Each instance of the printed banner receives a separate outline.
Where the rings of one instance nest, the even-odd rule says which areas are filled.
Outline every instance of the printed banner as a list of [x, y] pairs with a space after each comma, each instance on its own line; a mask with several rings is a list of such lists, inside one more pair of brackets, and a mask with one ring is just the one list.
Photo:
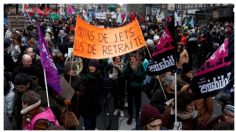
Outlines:
[[78, 16], [77, 15], [76, 26], [75, 37], [73, 49], [73, 55], [92, 59], [100, 59], [113, 57], [122, 55], [133, 51], [145, 46], [146, 43], [137, 20], [135, 20], [125, 26], [117, 28], [99, 28], [95, 26], [89, 24], [84, 21]]
[[193, 92], [195, 96], [199, 98], [206, 97], [215, 96], [220, 90], [228, 87], [232, 87], [233, 79], [234, 75], [233, 62], [233, 37], [231, 40], [225, 39], [224, 43], [217, 49], [214, 53], [200, 68], [197, 72], [195, 76], [192, 80], [190, 85]]
[[172, 44], [173, 39], [170, 33], [167, 28], [166, 28], [160, 39], [159, 43], [157, 45], [156, 51], [154, 51], [152, 55], [153, 59], [149, 64], [146, 71], [148, 75], [154, 75], [161, 74], [165, 72], [170, 69], [175, 69], [176, 67], [174, 52], [174, 46]]
[[26, 29], [26, 22], [27, 18], [23, 16], [8, 16], [8, 20], [9, 28], [12, 29], [16, 29], [21, 30]]
[[40, 57], [40, 58], [42, 66], [44, 69], [46, 73], [46, 77], [48, 85], [54, 89], [57, 93], [59, 93], [61, 92], [60, 83], [60, 76], [58, 74], [57, 68], [53, 61], [52, 56], [51, 57], [50, 53], [48, 49], [48, 46], [45, 40], [39, 25], [38, 26], [39, 45]]

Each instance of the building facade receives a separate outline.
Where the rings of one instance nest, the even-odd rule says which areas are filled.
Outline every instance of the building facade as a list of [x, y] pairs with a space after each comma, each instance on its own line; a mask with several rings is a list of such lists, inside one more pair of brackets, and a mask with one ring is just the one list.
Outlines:
[[197, 24], [201, 24], [211, 22], [218, 21], [222, 22], [227, 21], [234, 21], [234, 14], [233, 10], [234, 6], [233, 4], [176, 4], [175, 6], [175, 10], [178, 11], [178, 15], [184, 18], [186, 18], [193, 17], [195, 21]]

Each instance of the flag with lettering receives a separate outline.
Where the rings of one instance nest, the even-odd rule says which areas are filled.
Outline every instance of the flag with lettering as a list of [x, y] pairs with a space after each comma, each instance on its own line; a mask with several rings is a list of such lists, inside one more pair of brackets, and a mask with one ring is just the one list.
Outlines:
[[173, 44], [173, 40], [172, 36], [167, 28], [166, 28], [159, 41], [156, 47], [156, 50], [153, 52], [152, 57], [153, 59], [148, 66], [147, 70], [147, 74], [150, 75], [154, 75], [161, 74], [167, 71], [168, 70], [177, 68], [176, 67], [175, 58], [174, 54], [175, 48]]
[[46, 74], [47, 84], [52, 88], [53, 88], [59, 95], [61, 91], [60, 84], [60, 76], [58, 74], [57, 68], [53, 61], [52, 57], [48, 49], [48, 46], [45, 40], [41, 30], [40, 25], [38, 25], [38, 31], [39, 43], [40, 59], [42, 66], [44, 69]]
[[224, 43], [219, 47], [207, 61], [199, 68], [191, 82], [190, 86], [192, 90], [192, 91], [197, 98], [209, 97], [214, 96], [221, 90], [227, 88], [231, 88], [233, 87], [234, 69], [234, 62], [233, 64], [234, 58], [234, 51], [233, 53], [234, 47], [234, 35], [229, 36], [231, 37], [225, 39]]

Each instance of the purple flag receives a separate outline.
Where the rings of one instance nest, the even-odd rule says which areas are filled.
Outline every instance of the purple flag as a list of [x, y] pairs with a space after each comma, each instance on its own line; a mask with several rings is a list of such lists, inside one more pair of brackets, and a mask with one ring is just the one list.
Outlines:
[[48, 49], [48, 46], [41, 31], [41, 29], [39, 25], [38, 24], [38, 29], [39, 45], [40, 55], [42, 67], [43, 67], [46, 73], [46, 77], [48, 85], [54, 89], [57, 93], [61, 93], [60, 82], [60, 76], [58, 74], [57, 68], [53, 61], [52, 57]]

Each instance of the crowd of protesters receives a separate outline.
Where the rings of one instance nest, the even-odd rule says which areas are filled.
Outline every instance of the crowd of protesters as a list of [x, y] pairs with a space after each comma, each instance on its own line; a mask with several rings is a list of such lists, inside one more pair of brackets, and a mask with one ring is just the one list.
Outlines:
[[[167, 20], [159, 21], [154, 18], [150, 18], [145, 20], [139, 19], [140, 24], [148, 49], [143, 48], [131, 53], [109, 59], [95, 60], [77, 57], [70, 57], [68, 53], [68, 48], [73, 48], [75, 28], [76, 21], [75, 16], [64, 18], [60, 20], [53, 20], [47, 17], [39, 16], [38, 18], [34, 17], [29, 18], [27, 28], [23, 30], [10, 29], [7, 24], [4, 27], [4, 94], [6, 102], [7, 112], [7, 116], [10, 121], [13, 130], [32, 129], [38, 130], [47, 129], [78, 129], [78, 123], [67, 128], [64, 120], [60, 117], [66, 112], [62, 108], [66, 108], [70, 110], [74, 113], [73, 118], [83, 118], [85, 130], [96, 130], [96, 117], [102, 112], [102, 100], [104, 95], [105, 79], [112, 83], [112, 93], [114, 108], [113, 115], [124, 117], [126, 100], [128, 104], [128, 117], [127, 124], [130, 125], [135, 117], [136, 129], [147, 130], [169, 130], [178, 129], [175, 123], [174, 111], [175, 85], [175, 80], [177, 80], [177, 120], [182, 123], [182, 130], [234, 130], [234, 88], [224, 89], [219, 92], [216, 96], [198, 99], [195, 99], [190, 87], [190, 83], [196, 71], [212, 54], [234, 30], [232, 22], [218, 22], [192, 27], [188, 25], [175, 27], [173, 37], [176, 44], [177, 52], [177, 71], [178, 75], [176, 79], [172, 70], [160, 75], [150, 76], [146, 74], [147, 65], [151, 59], [148, 52], [153, 52], [166, 26], [168, 25]], [[61, 79], [68, 87], [72, 87], [75, 91], [71, 100], [63, 97], [57, 93], [49, 86], [48, 90], [50, 106], [48, 109], [43, 70], [41, 65], [38, 46], [39, 46], [37, 28], [38, 22], [44, 35], [53, 59]], [[110, 18], [103, 22], [96, 19], [92, 20], [91, 24], [96, 25], [104, 25], [105, 28], [114, 28], [127, 24], [121, 24]], [[150, 103], [142, 106], [142, 92], [144, 92], [150, 100]]]

